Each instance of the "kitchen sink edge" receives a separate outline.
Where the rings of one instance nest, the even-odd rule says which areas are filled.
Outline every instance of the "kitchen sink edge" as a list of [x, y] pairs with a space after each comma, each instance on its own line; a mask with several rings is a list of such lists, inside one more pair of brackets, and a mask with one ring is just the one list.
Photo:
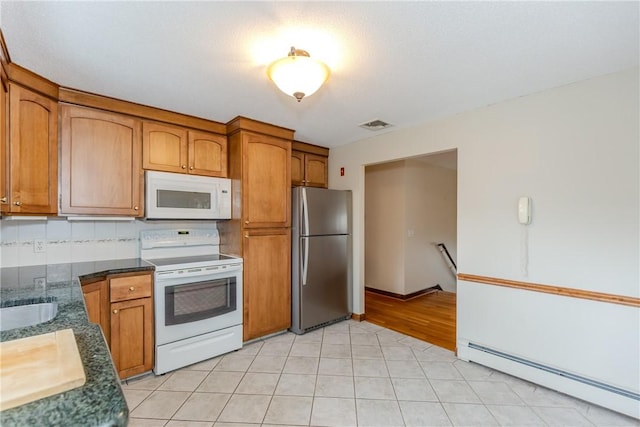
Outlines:
[[127, 426], [129, 411], [106, 341], [99, 326], [89, 322], [82, 292], [80, 281], [119, 273], [153, 271], [153, 266], [138, 258], [128, 259], [4, 268], [0, 268], [0, 304], [9, 304], [13, 301], [29, 299], [37, 300], [54, 298], [58, 304], [58, 313], [52, 320], [35, 325], [0, 332], [0, 342], [43, 334], [69, 328], [73, 330], [87, 380], [83, 386], [0, 412], [0, 423], [3, 427], [28, 425], [57, 426], [79, 425], [88, 426]]

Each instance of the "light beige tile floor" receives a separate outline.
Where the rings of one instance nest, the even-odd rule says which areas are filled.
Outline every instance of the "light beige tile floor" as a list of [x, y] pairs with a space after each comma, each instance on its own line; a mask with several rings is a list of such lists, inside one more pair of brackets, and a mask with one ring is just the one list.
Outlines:
[[458, 360], [452, 352], [366, 322], [345, 321], [300, 336], [286, 333], [246, 345], [243, 349], [160, 376], [151, 375], [127, 381], [123, 388], [130, 410], [130, 426], [203, 427], [286, 426], [564, 426], [640, 426], [638, 421], [476, 364]]

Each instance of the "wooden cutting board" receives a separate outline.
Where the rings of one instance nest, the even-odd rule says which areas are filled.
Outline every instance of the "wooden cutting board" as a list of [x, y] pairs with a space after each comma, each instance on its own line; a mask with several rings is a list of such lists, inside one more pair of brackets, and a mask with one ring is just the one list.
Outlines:
[[0, 411], [11, 408], [72, 389], [81, 386], [87, 381], [72, 328], [49, 333], [0, 343]]

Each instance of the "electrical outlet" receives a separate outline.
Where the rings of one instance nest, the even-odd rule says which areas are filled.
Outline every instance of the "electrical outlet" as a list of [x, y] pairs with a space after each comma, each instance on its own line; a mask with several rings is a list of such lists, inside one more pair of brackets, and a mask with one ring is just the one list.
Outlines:
[[46, 252], [46, 243], [44, 239], [34, 239], [33, 243], [33, 247], [34, 253], [42, 253]]
[[34, 278], [34, 284], [36, 288], [41, 289], [45, 289], [46, 287], [46, 278], [42, 277], [38, 278]]

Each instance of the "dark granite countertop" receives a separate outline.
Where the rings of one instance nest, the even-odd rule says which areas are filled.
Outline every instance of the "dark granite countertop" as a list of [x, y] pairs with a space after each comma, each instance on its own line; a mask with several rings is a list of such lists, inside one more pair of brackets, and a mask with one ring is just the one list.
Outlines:
[[127, 424], [129, 411], [106, 342], [98, 325], [89, 323], [79, 281], [116, 273], [153, 271], [154, 267], [140, 259], [117, 260], [4, 268], [0, 269], [0, 304], [6, 304], [14, 300], [48, 298], [52, 297], [58, 302], [58, 314], [52, 321], [33, 326], [0, 332], [0, 342], [42, 334], [69, 328], [73, 330], [85, 371], [86, 383], [81, 387], [0, 412], [0, 424], [4, 427], [17, 426], [123, 426]]

